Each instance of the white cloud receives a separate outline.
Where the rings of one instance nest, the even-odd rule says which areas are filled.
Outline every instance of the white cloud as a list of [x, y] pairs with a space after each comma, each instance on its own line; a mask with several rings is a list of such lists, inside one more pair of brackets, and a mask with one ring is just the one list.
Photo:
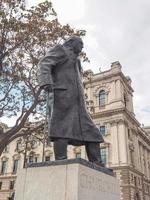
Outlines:
[[59, 0], [53, 0], [53, 5], [55, 9], [58, 14], [58, 18], [63, 24], [64, 22], [68, 23], [73, 20], [77, 20], [81, 19], [84, 15], [85, 11], [85, 0], [78, 0], [74, 1], [66, 0], [61, 1]]

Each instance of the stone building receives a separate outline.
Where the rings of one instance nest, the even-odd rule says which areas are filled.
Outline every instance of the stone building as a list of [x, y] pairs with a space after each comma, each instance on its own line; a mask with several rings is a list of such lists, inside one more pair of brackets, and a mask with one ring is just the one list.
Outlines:
[[[101, 148], [102, 159], [106, 166], [112, 168], [116, 173], [116, 175], [120, 182], [121, 192], [120, 200], [150, 200], [150, 127], [141, 127], [139, 122], [136, 120], [133, 107], [133, 89], [131, 86], [131, 79], [123, 74], [121, 70], [121, 66], [119, 62], [113, 62], [110, 70], [95, 74], [91, 70], [84, 72], [85, 97], [88, 110], [97, 126], [104, 137], [105, 143], [101, 144], [100, 148]], [[37, 141], [34, 141], [31, 149], [31, 144], [25, 145], [28, 149], [25, 157], [25, 152], [21, 150], [24, 146], [22, 137], [14, 141], [6, 147], [0, 159], [0, 200], [7, 200], [15, 190], [15, 181], [17, 176], [17, 172], [23, 167], [25, 162], [37, 162], [53, 160], [54, 158], [52, 148], [52, 144], [49, 146], [45, 146], [43, 155], [43, 144]], [[78, 147], [68, 146], [68, 152], [69, 158], [73, 158], [82, 157], [83, 159], [87, 159], [84, 147]]]

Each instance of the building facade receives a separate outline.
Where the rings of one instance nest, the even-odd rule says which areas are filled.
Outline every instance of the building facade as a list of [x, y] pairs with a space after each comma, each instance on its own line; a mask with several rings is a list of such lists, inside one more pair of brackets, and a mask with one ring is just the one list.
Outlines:
[[[106, 166], [112, 168], [120, 182], [121, 192], [120, 200], [150, 200], [150, 127], [141, 127], [140, 124], [135, 117], [133, 105], [133, 90], [131, 86], [131, 79], [123, 74], [121, 70], [121, 66], [119, 62], [113, 62], [110, 70], [95, 74], [90, 70], [85, 72], [84, 75], [85, 97], [88, 110], [104, 138], [105, 142], [100, 145], [102, 159]], [[25, 163], [46, 161], [47, 162], [54, 159], [52, 144], [44, 146], [41, 142], [35, 140], [32, 144], [27, 141], [24, 143], [23, 138], [19, 138], [9, 144], [4, 151], [0, 159], [0, 200], [7, 200], [15, 190], [15, 181], [19, 170], [22, 169]], [[83, 159], [87, 159], [84, 146], [78, 147], [68, 146], [68, 157], [73, 158], [82, 157]], [[28, 151], [24, 151], [25, 144]]]

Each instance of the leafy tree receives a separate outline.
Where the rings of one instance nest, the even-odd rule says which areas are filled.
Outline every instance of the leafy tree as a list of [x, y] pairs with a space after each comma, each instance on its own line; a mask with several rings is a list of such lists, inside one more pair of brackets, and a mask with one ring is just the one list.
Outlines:
[[[33, 132], [37, 131], [43, 127], [45, 114], [45, 96], [40, 94], [41, 92], [37, 83], [37, 65], [39, 60], [51, 46], [60, 42], [70, 35], [74, 34], [84, 36], [86, 31], [82, 30], [76, 30], [68, 25], [61, 25], [57, 19], [57, 15], [53, 7], [51, 2], [46, 1], [30, 8], [26, 8], [25, 0], [1, 0], [0, 5], [0, 118], [4, 116], [10, 117], [17, 116], [17, 119], [14, 126], [6, 131], [0, 133], [0, 155], [2, 152], [6, 145], [14, 139], [25, 134], [30, 134]], [[36, 126], [31, 126], [30, 117], [39, 121], [41, 123], [36, 123]], [[82, 58], [86, 59], [85, 53]]]

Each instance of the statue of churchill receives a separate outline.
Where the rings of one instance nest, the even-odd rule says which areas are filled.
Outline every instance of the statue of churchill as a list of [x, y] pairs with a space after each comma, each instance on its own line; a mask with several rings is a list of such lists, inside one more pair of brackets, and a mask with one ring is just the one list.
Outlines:
[[80, 62], [79, 55], [82, 50], [83, 46], [83, 42], [81, 38], [77, 36], [71, 36], [65, 41], [63, 45], [58, 44], [49, 50], [45, 56], [40, 60], [39, 65], [39, 83], [40, 87], [46, 91], [49, 95], [48, 103], [50, 112], [49, 113], [49, 136], [50, 140], [54, 142], [54, 152], [56, 160], [60, 160], [67, 159], [67, 145], [69, 144], [77, 146], [81, 145], [85, 145], [86, 150], [89, 161], [97, 164], [102, 165], [99, 144], [104, 142], [103, 138], [95, 124], [93, 122], [86, 109], [84, 98], [84, 91], [81, 76], [81, 72], [82, 70]]

